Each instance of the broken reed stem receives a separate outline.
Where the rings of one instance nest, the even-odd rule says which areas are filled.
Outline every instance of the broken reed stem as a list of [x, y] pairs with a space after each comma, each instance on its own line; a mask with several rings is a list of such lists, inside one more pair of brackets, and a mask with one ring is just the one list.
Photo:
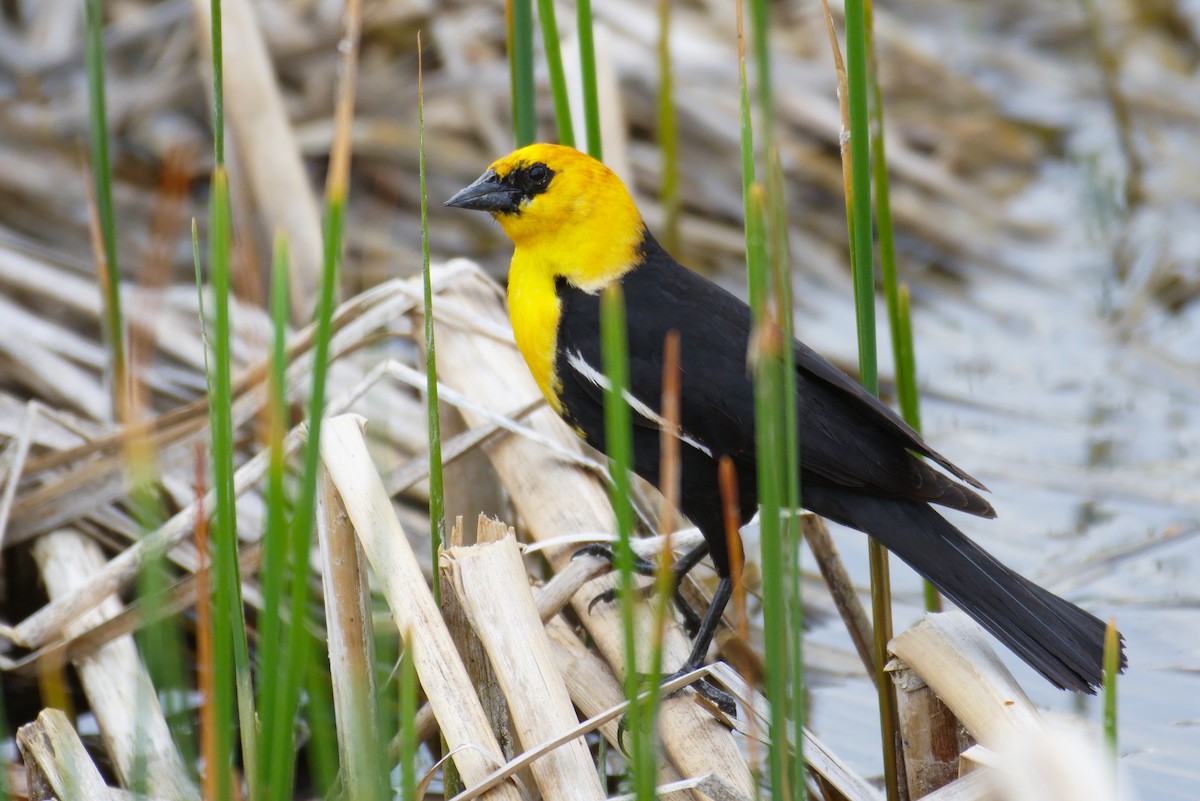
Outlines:
[[[460, 776], [469, 784], [483, 780], [501, 758], [501, 751], [417, 561], [369, 455], [357, 416], [343, 415], [330, 419], [321, 446], [321, 459], [339, 493], [365, 553], [399, 628], [411, 632], [413, 656], [417, 674], [434, 711]], [[496, 788], [497, 800], [520, 801], [516, 789], [510, 785]]]
[[[467, 547], [455, 547], [446, 552], [444, 574], [473, 631], [481, 643], [509, 709], [520, 747], [526, 750], [563, 736], [577, 725], [578, 720], [531, 593], [526, 572], [516, 541], [510, 534], [500, 540]], [[529, 766], [543, 797], [582, 801], [600, 801], [605, 797], [584, 739], [580, 737], [563, 741], [561, 745]]]
[[343, 503], [326, 472], [322, 471], [317, 517], [326, 615], [330, 676], [332, 682], [342, 783], [349, 796], [357, 801], [385, 801], [389, 796], [387, 774], [378, 767], [387, 761], [381, 751], [382, 740], [377, 713], [377, 690], [374, 678], [375, 659], [370, 597], [365, 566]]

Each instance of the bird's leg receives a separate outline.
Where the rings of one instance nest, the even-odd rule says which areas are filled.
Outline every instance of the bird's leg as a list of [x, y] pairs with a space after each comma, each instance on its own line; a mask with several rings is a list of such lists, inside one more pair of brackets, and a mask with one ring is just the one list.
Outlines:
[[[690, 637], [695, 637], [702, 624], [701, 618], [683, 596], [680, 587], [683, 577], [709, 553], [708, 542], [702, 542], [679, 558], [672, 567], [671, 591], [674, 604], [683, 618], [683, 625]], [[572, 558], [582, 555], [597, 556], [615, 563], [615, 554], [609, 546], [598, 543], [594, 543], [577, 550]], [[657, 569], [656, 563], [639, 557], [635, 557], [634, 571], [640, 575], [655, 576]], [[612, 588], [597, 595], [589, 604], [589, 612], [597, 603], [612, 603], [616, 598], [616, 589]], [[651, 585], [642, 590], [643, 597], [648, 597], [653, 594], [655, 588]]]
[[[726, 576], [719, 579], [715, 593], [694, 640], [692, 650], [688, 658], [678, 671], [665, 679], [664, 683], [679, 677], [700, 667], [705, 663], [707, 653], [732, 593], [732, 578]], [[736, 715], [736, 704], [731, 696], [720, 690], [704, 679], [695, 685], [697, 692], [701, 693], [715, 704], [726, 714], [732, 717]]]
[[[732, 593], [732, 578], [727, 576], [720, 578], [712, 600], [702, 620], [682, 596], [680, 589], [681, 579], [709, 553], [709, 545], [704, 541], [679, 558], [672, 567], [672, 591], [675, 604], [684, 618], [684, 625], [694, 640], [690, 655], [680, 669], [664, 679], [665, 683], [703, 666], [708, 651]], [[736, 715], [736, 704], [733, 698], [704, 679], [694, 685], [696, 690], [710, 700], [724, 713], [732, 717]], [[615, 555], [610, 547], [600, 544], [593, 544], [577, 550], [574, 556], [584, 554], [596, 556], [614, 561]], [[637, 557], [634, 570], [642, 575], [654, 575], [656, 567], [653, 562]], [[616, 597], [615, 588], [599, 594], [589, 603], [589, 610], [599, 602], [612, 603]], [[642, 591], [648, 595], [653, 593], [653, 584]]]

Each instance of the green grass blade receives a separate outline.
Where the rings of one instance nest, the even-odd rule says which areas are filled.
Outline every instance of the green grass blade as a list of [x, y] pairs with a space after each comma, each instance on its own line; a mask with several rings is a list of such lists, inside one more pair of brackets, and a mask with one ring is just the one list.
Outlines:
[[1118, 703], [1117, 692], [1118, 676], [1120, 669], [1120, 636], [1115, 623], [1115, 619], [1110, 618], [1106, 627], [1103, 657], [1104, 670], [1103, 687], [1104, 711], [1104, 731], [1105, 741], [1111, 765], [1112, 777], [1115, 785], [1119, 757], [1118, 742]]
[[572, 147], [576, 146], [569, 102], [568, 93], [554, 8], [554, 0], [538, 0], [538, 14], [541, 26], [544, 48], [551, 85], [557, 129], [560, 143]]
[[[897, 287], [896, 317], [897, 321], [893, 333], [895, 345], [897, 390], [902, 417], [917, 433], [922, 430], [912, 329], [910, 296], [907, 284], [902, 284]], [[924, 579], [923, 590], [926, 612], [941, 612], [943, 607], [940, 594], [933, 584]]]
[[508, 0], [509, 44], [509, 54], [513, 121], [516, 146], [521, 147], [535, 142], [537, 137], [537, 126], [535, 102], [533, 19], [532, 0]]
[[878, 394], [874, 293], [874, 266], [872, 242], [872, 223], [865, 31], [863, 0], [847, 0], [845, 5], [846, 25], [846, 67], [849, 84], [850, 136], [853, 191], [852, 206], [853, 235], [852, 250], [859, 355], [860, 383], [873, 394]]
[[[420, 209], [422, 244], [424, 322], [427, 414], [430, 469], [429, 480], [430, 497], [429, 504], [433, 575], [438, 577], [440, 552], [445, 537], [445, 506], [441, 448], [431, 274], [428, 223], [428, 205], [426, 183], [425, 148], [423, 106], [423, 78], [418, 35], [418, 125]], [[440, 604], [440, 582], [432, 582], [435, 600]]]
[[[763, 412], [775, 416], [777, 453], [771, 454], [781, 509], [793, 511], [781, 522], [777, 544], [764, 543], [764, 566], [770, 561], [771, 582], [778, 586], [768, 588], [768, 571], [764, 571], [764, 592], [773, 600], [763, 602], [777, 607], [779, 619], [772, 622], [779, 641], [775, 670], [782, 674], [777, 698], [771, 700], [786, 709], [773, 725], [780, 735], [772, 738], [772, 747], [781, 752], [777, 758], [789, 785], [773, 785], [783, 792], [801, 792], [806, 783], [802, 746], [804, 721], [803, 622], [800, 573], [800, 527], [797, 512], [801, 505], [798, 416], [793, 323], [793, 306], [787, 214], [783, 175], [776, 138], [769, 32], [770, 17], [767, 0], [752, 0], [750, 8], [755, 57], [757, 94], [765, 178], [763, 219], [757, 222], [764, 236], [776, 321], [783, 331], [779, 353], [771, 355], [767, 369], [779, 375], [770, 379], [764, 391], [772, 392], [774, 399]], [[785, 748], [784, 721], [790, 721], [794, 752]]]
[[[230, 325], [229, 307], [231, 254], [229, 188], [224, 168], [218, 167], [213, 171], [209, 251], [209, 267], [214, 306], [209, 408], [212, 437], [212, 462], [216, 500], [212, 531], [212, 581], [214, 604], [214, 703], [218, 711], [217, 754], [222, 763], [208, 768], [224, 775], [231, 769], [226, 761], [232, 759], [231, 721], [226, 719], [234, 708], [238, 708], [244, 758], [249, 786], [255, 787], [255, 726], [247, 641], [237, 556], [238, 545], [234, 486]], [[220, 791], [230, 787], [229, 777], [219, 776], [218, 784]]]
[[[870, 87], [870, 124], [875, 216], [879, 246], [881, 273], [887, 307], [898, 395], [902, 416], [917, 432], [921, 431], [915, 365], [912, 355], [912, 332], [910, 315], [900, 308], [900, 292], [897, 279], [893, 221], [890, 203], [890, 189], [884, 132], [884, 111], [875, 50], [872, 0], [864, 0], [867, 71]], [[928, 581], [923, 581], [926, 611], [941, 611], [939, 592]]]
[[602, 150], [599, 103], [591, 0], [576, 0], [577, 22], [583, 103], [587, 153], [598, 160], [603, 160]]
[[[874, 264], [872, 244], [872, 215], [868, 99], [867, 36], [864, 0], [845, 0], [846, 66], [849, 89], [850, 142], [853, 195], [852, 200], [852, 247], [860, 374], [860, 383], [873, 394], [878, 394], [874, 293]], [[868, 544], [872, 589], [875, 659], [883, 745], [885, 784], [889, 801], [899, 797], [897, 750], [897, 723], [894, 688], [884, 669], [886, 661], [886, 645], [891, 636], [891, 597], [887, 550], [872, 538]]]
[[417, 801], [416, 754], [418, 745], [416, 729], [417, 703], [417, 679], [411, 645], [411, 638], [406, 634], [403, 638], [399, 677], [400, 703], [400, 801]]
[[127, 382], [125, 334], [120, 293], [120, 275], [116, 245], [115, 218], [112, 194], [112, 174], [109, 138], [107, 125], [102, 0], [85, 0], [83, 5], [85, 26], [84, 36], [86, 71], [88, 89], [93, 190], [98, 225], [103, 247], [104, 264], [98, 265], [104, 307], [102, 317], [103, 334], [107, 350], [111, 400], [114, 419], [120, 419]]
[[[918, 389], [916, 378], [915, 354], [912, 334], [910, 293], [907, 284], [900, 284], [897, 289], [897, 333], [899, 337], [899, 343], [895, 350], [899, 405], [905, 421], [917, 431], [921, 431], [921, 420]], [[905, 376], [903, 382], [899, 379], [901, 375]]]
[[[311, 636], [304, 627], [309, 595], [309, 554], [311, 549], [319, 462], [319, 444], [323, 420], [338, 259], [344, 222], [345, 194], [329, 199], [325, 215], [324, 265], [317, 311], [317, 329], [314, 351], [313, 375], [308, 413], [308, 440], [304, 454], [303, 470], [290, 531], [290, 562], [292, 570], [290, 583], [289, 626], [284, 642], [285, 670], [276, 685], [275, 715], [279, 720], [290, 721], [294, 718], [301, 686], [313, 658]], [[290, 731], [287, 736], [276, 736], [268, 745], [270, 749], [268, 783], [273, 798], [284, 799], [291, 797], [293, 749]]]
[[[634, 612], [635, 599], [633, 573], [635, 559], [630, 540], [633, 528], [633, 513], [631, 501], [632, 435], [630, 408], [625, 399], [629, 385], [628, 345], [624, 298], [620, 283], [614, 283], [605, 288], [601, 295], [601, 328], [603, 371], [608, 380], [605, 395], [604, 413], [606, 446], [611, 476], [611, 496], [618, 532], [615, 564], [619, 572], [618, 595], [624, 636], [625, 670], [624, 687], [627, 699], [636, 699], [639, 687]], [[630, 767], [636, 795], [639, 800], [653, 798], [655, 771], [652, 749], [647, 749], [643, 717], [645, 713], [645, 703], [631, 703], [627, 717], [631, 736]]]
[[664, 218], [661, 235], [662, 244], [668, 252], [678, 252], [681, 203], [679, 192], [678, 163], [678, 128], [674, 104], [673, 77], [670, 47], [671, 13], [671, 0], [658, 0], [659, 36], [657, 46], [659, 81], [657, 97], [658, 127], [658, 142], [662, 159], [662, 175], [660, 195]]
[[[318, 661], [312, 649], [324, 647], [324, 639], [318, 643], [305, 627], [308, 611], [310, 562], [320, 461], [320, 443], [325, 407], [333, 312], [335, 307], [350, 173], [350, 135], [353, 122], [358, 50], [361, 28], [361, 6], [352, 0], [346, 4], [339, 79], [334, 115], [335, 129], [326, 182], [323, 227], [323, 264], [316, 312], [311, 389], [308, 410], [308, 436], [290, 533], [290, 580], [289, 626], [283, 646], [286, 661], [282, 679], [278, 681], [274, 713], [281, 720], [293, 720], [303, 684], [313, 685], [312, 674]], [[273, 798], [281, 800], [291, 798], [294, 757], [292, 736], [272, 739], [268, 786]], [[331, 710], [310, 693], [309, 716], [325, 715]], [[327, 758], [329, 745], [318, 744], [320, 758]]]
[[782, 386], [783, 342], [777, 320], [770, 307], [770, 268], [767, 249], [765, 193], [760, 183], [751, 186], [746, 209], [746, 235], [747, 259], [754, 324], [749, 358], [754, 374], [757, 469], [757, 480], [760, 514], [761, 567], [762, 571], [766, 695], [770, 705], [769, 779], [773, 792], [784, 798], [791, 797], [787, 742], [790, 682], [787, 613], [782, 574], [782, 548], [780, 512], [785, 501], [783, 485], [786, 471], [782, 443]]
[[211, 24], [210, 37], [212, 58], [213, 98], [213, 127], [215, 164], [222, 167], [225, 161], [224, 132], [223, 58], [223, 38], [222, 7], [221, 0], [210, 0], [210, 14]]
[[[306, 715], [311, 735], [305, 749], [307, 754], [317, 798], [335, 798], [334, 793], [338, 785], [340, 770], [336, 737], [336, 725], [332, 686], [326, 660], [322, 663], [321, 659], [313, 658], [308, 660], [307, 692], [308, 700]], [[302, 636], [312, 639], [312, 635], [305, 629], [301, 627]]]
[[[289, 314], [289, 256], [285, 234], [276, 235], [273, 252], [270, 308], [273, 327], [273, 339], [269, 372], [267, 405], [269, 465], [267, 475], [266, 505], [267, 511], [260, 582], [264, 608], [259, 623], [260, 676], [270, 677], [281, 675], [284, 668], [280, 646], [288, 552], [287, 502], [284, 485], [286, 473], [283, 445], [289, 422], [286, 381], [286, 343]], [[270, 743], [276, 738], [289, 736], [293, 721], [277, 716], [275, 687], [274, 682], [260, 681], [258, 702], [263, 742]], [[269, 747], [260, 750], [260, 775], [267, 776]]]

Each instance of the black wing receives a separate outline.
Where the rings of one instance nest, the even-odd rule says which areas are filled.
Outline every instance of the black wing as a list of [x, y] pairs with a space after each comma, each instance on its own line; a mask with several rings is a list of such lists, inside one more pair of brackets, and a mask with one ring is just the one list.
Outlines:
[[[647, 232], [642, 247], [643, 263], [622, 278], [629, 330], [631, 393], [651, 411], [660, 408], [664, 337], [672, 328], [681, 334], [681, 425], [685, 435], [710, 450], [715, 458], [727, 454], [744, 466], [753, 465], [755, 453], [753, 383], [747, 367], [747, 350], [751, 326], [750, 308], [735, 296], [674, 261]], [[933, 450], [896, 413], [807, 346], [795, 342], [802, 481], [842, 487], [869, 494], [931, 502], [983, 516], [994, 517], [991, 505], [977, 493], [936, 471], [912, 454], [927, 456], [961, 480], [981, 489], [983, 485]], [[560, 295], [564, 305], [559, 335], [559, 376], [564, 384], [564, 402], [570, 412], [571, 396], [603, 405], [603, 389], [598, 383], [584, 379], [560, 355], [574, 354], [599, 372], [599, 299], [561, 282]], [[634, 420], [652, 427], [654, 422], [635, 414]], [[604, 442], [601, 434], [592, 444]]]

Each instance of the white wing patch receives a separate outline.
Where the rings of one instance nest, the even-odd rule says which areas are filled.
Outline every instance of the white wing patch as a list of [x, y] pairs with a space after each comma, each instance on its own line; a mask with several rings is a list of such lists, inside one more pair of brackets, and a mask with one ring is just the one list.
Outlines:
[[[632, 394], [628, 389], [623, 394], [633, 411], [661, 429], [670, 430], [674, 428], [674, 434], [683, 442], [700, 451], [710, 458], [714, 457], [711, 449], [678, 428], [673, 426], [663, 417], [646, 404]], [[605, 391], [610, 390], [610, 383], [606, 376], [585, 360], [579, 351], [568, 351], [567, 356], [568, 365], [587, 381]]]

